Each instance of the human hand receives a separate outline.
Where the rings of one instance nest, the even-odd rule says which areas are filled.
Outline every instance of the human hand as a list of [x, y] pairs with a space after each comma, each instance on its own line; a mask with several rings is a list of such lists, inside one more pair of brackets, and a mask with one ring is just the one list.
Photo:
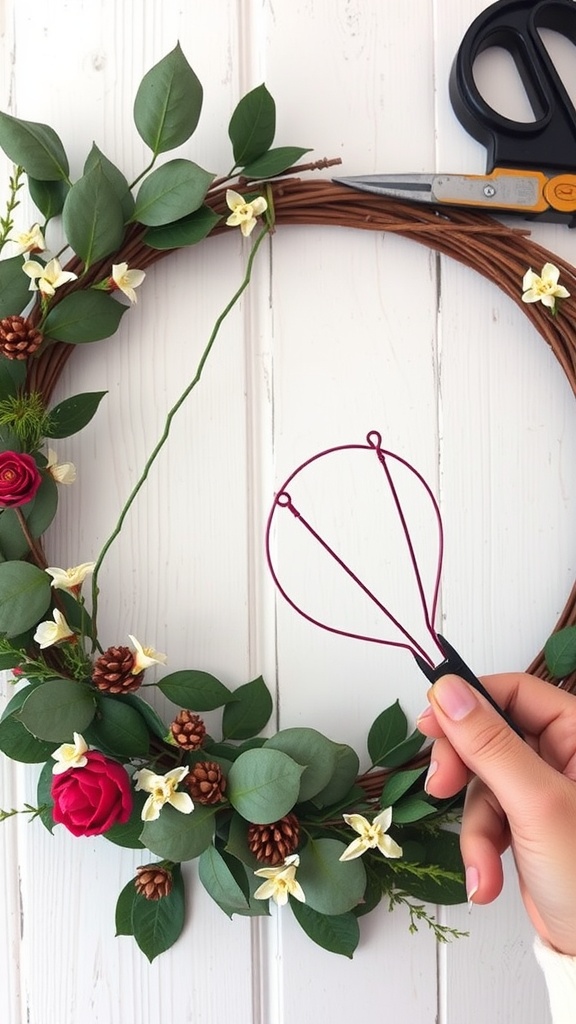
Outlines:
[[576, 955], [576, 697], [528, 674], [515, 673], [483, 677], [482, 683], [525, 734], [525, 743], [504, 721], [486, 700], [459, 677], [450, 674], [439, 679], [428, 692], [430, 705], [417, 721], [418, 729], [434, 741], [426, 787], [430, 794], [440, 798], [450, 797], [468, 783], [461, 832], [461, 847], [469, 899], [482, 905], [494, 900], [503, 886], [501, 855], [511, 845], [517, 868], [522, 899], [538, 935], [561, 953]]

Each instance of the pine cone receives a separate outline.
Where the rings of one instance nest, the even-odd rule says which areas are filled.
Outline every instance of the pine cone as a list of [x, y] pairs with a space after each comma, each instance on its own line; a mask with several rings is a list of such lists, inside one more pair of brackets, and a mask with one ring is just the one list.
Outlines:
[[299, 843], [300, 832], [298, 820], [294, 814], [289, 813], [277, 822], [269, 824], [251, 824], [248, 829], [248, 844], [251, 851], [259, 861], [268, 865], [275, 866], [283, 862], [285, 858], [295, 851]]
[[136, 891], [147, 899], [155, 901], [159, 900], [169, 895], [172, 889], [172, 875], [169, 870], [159, 865], [149, 864], [137, 868], [137, 874], [134, 880]]
[[18, 360], [25, 360], [37, 350], [43, 339], [43, 335], [31, 324], [29, 320], [18, 315], [13, 315], [0, 320], [0, 352], [9, 359]]
[[143, 680], [144, 672], [142, 671], [135, 675], [131, 672], [134, 665], [134, 654], [129, 648], [122, 646], [108, 648], [94, 663], [92, 675], [92, 681], [99, 690], [114, 694], [131, 692], [139, 688]]
[[210, 805], [220, 802], [224, 797], [227, 783], [220, 767], [216, 762], [202, 761], [192, 766], [189, 773], [184, 780], [193, 800], [201, 804]]
[[182, 709], [170, 726], [170, 730], [174, 739], [179, 747], [184, 750], [196, 750], [201, 747], [206, 735], [206, 728], [202, 718], [189, 710]]

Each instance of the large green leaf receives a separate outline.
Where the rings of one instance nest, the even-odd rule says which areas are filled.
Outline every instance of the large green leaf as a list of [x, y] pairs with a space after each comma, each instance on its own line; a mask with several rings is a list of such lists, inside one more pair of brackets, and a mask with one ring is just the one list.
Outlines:
[[[466, 895], [464, 881], [464, 870], [460, 851], [459, 836], [451, 831], [441, 829], [434, 835], [427, 836], [425, 845], [415, 847], [416, 855], [414, 859], [422, 866], [428, 867], [428, 873], [419, 878], [415, 873], [402, 870], [401, 861], [395, 862], [394, 881], [395, 887], [403, 890], [417, 899], [444, 905], [452, 905], [466, 902]], [[407, 843], [404, 848], [405, 860], [410, 847]]]
[[134, 120], [138, 132], [155, 156], [181, 145], [193, 134], [201, 113], [203, 94], [201, 83], [187, 61], [178, 43], [175, 48], [146, 73], [139, 86], [134, 105]]
[[117, 900], [115, 911], [115, 918], [116, 936], [133, 936], [133, 922], [132, 918], [134, 905], [138, 896], [135, 886], [135, 880], [133, 877], [123, 888]]
[[421, 796], [417, 794], [406, 796], [394, 805], [393, 810], [393, 822], [396, 824], [408, 824], [437, 813], [437, 808], [426, 800]]
[[67, 679], [57, 679], [49, 681], [34, 689], [24, 703], [19, 713], [19, 718], [28, 730], [38, 738], [54, 742], [71, 742], [74, 732], [82, 733], [92, 720], [96, 709], [94, 695], [89, 686]]
[[380, 800], [380, 804], [384, 808], [395, 804], [411, 787], [426, 770], [426, 766], [414, 769], [398, 772], [391, 776], [386, 782], [383, 788]]
[[62, 213], [64, 230], [68, 241], [74, 251], [83, 261], [86, 269], [119, 248], [124, 234], [124, 217], [121, 204], [115, 189], [105, 174], [101, 163], [99, 161], [73, 185], [66, 198]]
[[[23, 263], [22, 256], [17, 256], [0, 261], [0, 318], [19, 313], [28, 305], [32, 297], [29, 290], [30, 280], [22, 271]], [[1, 396], [5, 397], [3, 391]]]
[[132, 933], [139, 947], [151, 962], [175, 943], [182, 931], [185, 917], [185, 890], [180, 867], [177, 863], [172, 869], [172, 888], [170, 894], [159, 900], [149, 900], [137, 893], [132, 905]]
[[335, 744], [316, 730], [302, 726], [281, 731], [266, 741], [265, 747], [283, 751], [304, 768], [300, 784], [298, 802], [309, 800], [322, 790], [328, 783], [332, 777], [336, 767], [337, 753]]
[[360, 936], [359, 924], [355, 916], [350, 912], [338, 915], [327, 915], [319, 913], [307, 905], [291, 897], [290, 905], [296, 919], [306, 934], [317, 944], [330, 952], [346, 956], [351, 959], [357, 947]]
[[145, 700], [136, 693], [127, 693], [116, 698], [136, 709], [147, 725], [150, 732], [161, 740], [165, 740], [168, 732], [167, 728], [155, 709]]
[[23, 120], [0, 111], [0, 146], [11, 160], [16, 164], [23, 167], [26, 172], [34, 178], [44, 180], [52, 180], [67, 179], [69, 171], [68, 161], [62, 144], [57, 134], [49, 125]]
[[96, 747], [102, 746], [110, 753], [127, 758], [147, 755], [150, 743], [148, 728], [142, 717], [136, 709], [114, 697], [98, 696], [96, 711], [90, 727], [89, 741]]
[[263, 748], [243, 752], [232, 764], [228, 777], [227, 795], [231, 804], [247, 821], [264, 824], [279, 820], [293, 808], [298, 798], [301, 776], [304, 769], [282, 751]]
[[141, 833], [141, 840], [148, 849], [159, 857], [174, 861], [185, 861], [198, 857], [212, 842], [215, 826], [215, 807], [197, 805], [190, 814], [183, 814], [167, 804], [163, 807], [157, 820], [145, 823]]
[[336, 760], [332, 775], [327, 785], [314, 796], [313, 803], [319, 807], [326, 807], [336, 803], [344, 798], [353, 785], [359, 770], [359, 758], [353, 748], [346, 744], [334, 744]]
[[34, 565], [18, 561], [7, 561], [0, 564], [0, 633], [5, 633], [9, 638], [17, 636], [38, 623], [50, 605], [52, 594], [49, 576]]
[[378, 763], [383, 766], [389, 768], [395, 768], [400, 767], [413, 758], [420, 750], [426, 741], [426, 738], [419, 730], [415, 729], [414, 731], [398, 744], [387, 751], [383, 752]]
[[203, 202], [214, 175], [206, 171], [193, 162], [185, 159], [175, 159], [154, 170], [143, 182], [138, 193], [132, 219], [147, 226], [165, 225], [184, 217], [199, 209]]
[[[5, 399], [16, 394], [20, 389], [24, 385], [27, 373], [26, 361], [9, 359], [5, 355], [0, 355], [0, 396]], [[10, 261], [4, 261], [0, 263], [0, 269], [5, 266], [5, 263]]]
[[52, 438], [64, 438], [72, 435], [85, 427], [91, 420], [95, 414], [101, 400], [107, 392], [84, 393], [70, 397], [59, 403], [50, 410], [50, 422], [45, 436]]
[[407, 731], [407, 721], [406, 717], [397, 699], [394, 704], [387, 708], [376, 718], [369, 731], [367, 742], [368, 749], [373, 765], [382, 765], [389, 752], [405, 739]]
[[122, 317], [128, 307], [115, 300], [105, 292], [93, 290], [84, 290], [70, 293], [51, 309], [44, 324], [45, 335], [56, 340], [72, 344], [93, 342], [112, 336], [117, 330]]
[[201, 712], [206, 712], [220, 707], [235, 699], [234, 694], [215, 677], [207, 672], [192, 670], [182, 670], [165, 676], [158, 684], [158, 689], [173, 703], [183, 708]]
[[23, 704], [36, 686], [26, 686], [14, 695], [5, 709], [0, 722], [0, 749], [11, 759], [25, 763], [40, 763], [47, 760], [58, 744], [39, 740], [28, 731], [17, 716]]
[[38, 209], [42, 214], [46, 223], [53, 218], [61, 214], [70, 185], [63, 180], [52, 181], [38, 180], [28, 176], [28, 186], [31, 198]]
[[120, 203], [125, 222], [129, 220], [132, 214], [134, 206], [134, 200], [128, 182], [124, 175], [100, 150], [94, 142], [85, 163], [84, 170], [85, 174], [98, 165], [112, 187]]
[[294, 165], [309, 149], [298, 147], [278, 147], [267, 152], [261, 157], [243, 167], [243, 175], [248, 178], [257, 179], [269, 178], [282, 173]]
[[263, 83], [251, 91], [242, 98], [233, 112], [229, 126], [229, 136], [232, 143], [235, 163], [237, 167], [243, 167], [252, 163], [265, 154], [271, 147], [275, 133], [275, 101]]
[[556, 678], [562, 678], [576, 670], [576, 626], [568, 626], [554, 633], [547, 641], [544, 648], [544, 654], [547, 667], [552, 676]]
[[297, 871], [297, 878], [304, 892], [307, 905], [322, 914], [335, 915], [343, 914], [351, 910], [361, 901], [366, 885], [366, 874], [361, 859], [342, 862], [339, 858], [346, 848], [346, 844], [332, 838], [322, 838], [309, 841], [300, 854], [300, 865]]
[[[44, 475], [42, 482], [33, 500], [24, 506], [20, 510], [26, 520], [28, 532], [36, 539], [43, 534], [52, 521], [57, 510], [58, 498], [56, 483], [50, 475]], [[29, 550], [29, 544], [24, 534], [18, 517], [14, 509], [5, 509], [0, 514], [0, 551], [6, 560], [15, 560], [23, 558]]]
[[261, 676], [237, 688], [234, 692], [234, 701], [225, 706], [222, 721], [222, 731], [224, 739], [233, 739], [240, 740], [252, 738], [263, 729], [269, 720], [272, 713], [273, 705], [272, 696]]
[[144, 237], [144, 242], [151, 248], [161, 250], [179, 248], [196, 244], [205, 238], [222, 218], [207, 205], [203, 205], [198, 209], [188, 216], [167, 225], [149, 228]]
[[211, 844], [200, 856], [198, 866], [200, 880], [206, 890], [215, 902], [231, 917], [235, 913], [246, 912], [249, 904], [246, 896], [225, 860], [215, 847]]
[[37, 788], [37, 805], [40, 810], [38, 816], [46, 829], [52, 834], [55, 825], [53, 814], [53, 801], [51, 793], [52, 782], [54, 777], [53, 772], [54, 762], [51, 758], [42, 768], [38, 777]]

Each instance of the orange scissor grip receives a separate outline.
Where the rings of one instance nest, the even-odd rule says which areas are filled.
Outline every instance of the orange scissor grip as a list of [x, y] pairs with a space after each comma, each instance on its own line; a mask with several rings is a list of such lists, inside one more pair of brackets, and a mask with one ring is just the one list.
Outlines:
[[576, 175], [568, 174], [562, 174], [554, 177], [549, 180], [544, 187], [544, 195], [550, 207], [556, 210], [564, 212], [572, 212], [576, 211]]

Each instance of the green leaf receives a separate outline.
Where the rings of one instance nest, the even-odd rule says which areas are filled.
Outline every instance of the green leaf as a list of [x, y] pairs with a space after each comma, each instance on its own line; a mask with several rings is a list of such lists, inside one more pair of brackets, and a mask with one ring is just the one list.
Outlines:
[[273, 705], [272, 696], [261, 676], [237, 688], [234, 692], [234, 702], [227, 704], [224, 709], [222, 721], [222, 731], [224, 739], [234, 739], [239, 740], [248, 739], [260, 732], [268, 722], [272, 713]]
[[[25, 382], [27, 373], [26, 361], [9, 359], [2, 354], [0, 357], [0, 394], [3, 399], [16, 395], [23, 386]], [[0, 270], [4, 266], [7, 260], [0, 263]]]
[[555, 678], [563, 678], [576, 670], [576, 626], [568, 626], [554, 633], [547, 641], [544, 648], [545, 661], [549, 672]]
[[72, 344], [92, 342], [109, 337], [115, 333], [118, 328], [121, 319], [128, 307], [115, 300], [107, 293], [91, 289], [73, 292], [65, 297], [51, 309], [45, 321], [43, 329], [46, 336], [56, 340]]
[[105, 839], [123, 848], [138, 849], [144, 849], [140, 837], [142, 830], [142, 824], [141, 813], [145, 802], [147, 798], [147, 793], [140, 791], [133, 792], [133, 805], [131, 814], [129, 819], [126, 823], [114, 825], [103, 834]]
[[11, 160], [16, 164], [23, 167], [25, 171], [35, 179], [46, 180], [67, 179], [69, 171], [68, 161], [63, 146], [56, 132], [49, 125], [22, 120], [0, 111], [0, 146]]
[[407, 738], [381, 755], [380, 764], [385, 767], [390, 768], [400, 767], [413, 758], [416, 753], [420, 750], [426, 741], [426, 738], [419, 730], [415, 729]]
[[343, 914], [351, 910], [361, 901], [366, 885], [366, 872], [360, 859], [343, 862], [339, 859], [347, 845], [335, 839], [321, 838], [309, 841], [300, 854], [300, 865], [297, 870], [297, 878], [305, 894], [307, 905], [322, 914], [334, 915]]
[[214, 846], [210, 845], [200, 856], [198, 864], [199, 876], [201, 882], [208, 893], [217, 904], [231, 917], [234, 912], [240, 913], [248, 909], [248, 901], [226, 862]]
[[32, 736], [17, 716], [21, 707], [32, 691], [36, 686], [27, 686], [16, 693], [7, 706], [0, 721], [0, 749], [11, 759], [25, 763], [40, 763], [46, 761], [59, 744], [55, 743], [47, 743]]
[[128, 693], [120, 696], [117, 699], [129, 705], [137, 710], [145, 722], [150, 732], [161, 740], [165, 740], [168, 730], [163, 721], [152, 706], [137, 694], [133, 693]]
[[98, 696], [96, 702], [96, 712], [90, 726], [89, 734], [85, 737], [92, 745], [105, 747], [107, 752], [126, 758], [144, 756], [148, 753], [150, 744], [148, 728], [137, 710], [114, 697]]
[[53, 817], [53, 802], [51, 794], [51, 788], [53, 777], [53, 767], [55, 763], [51, 758], [43, 767], [39, 775], [37, 786], [37, 806], [43, 809], [37, 814], [45, 828], [52, 834], [55, 824]]
[[113, 189], [120, 204], [125, 222], [129, 220], [134, 208], [134, 200], [128, 182], [124, 175], [100, 150], [94, 142], [85, 163], [84, 170], [85, 174], [98, 165]]
[[228, 835], [226, 843], [226, 851], [232, 856], [243, 863], [253, 871], [262, 866], [250, 849], [248, 845], [248, 823], [239, 813], [233, 813], [229, 823]]
[[[0, 261], [0, 318], [19, 313], [28, 305], [32, 298], [29, 288], [30, 280], [22, 271], [23, 263], [22, 256], [16, 256], [11, 258]], [[4, 394], [2, 390], [2, 397], [8, 397]]]
[[154, 170], [143, 182], [138, 193], [132, 219], [147, 226], [165, 225], [185, 217], [200, 208], [214, 176], [191, 161], [183, 159], [175, 159]]
[[412, 795], [404, 798], [393, 806], [393, 815], [392, 819], [395, 824], [408, 824], [422, 819], [436, 813], [438, 809], [421, 797], [416, 795]]
[[64, 438], [72, 435], [85, 427], [91, 420], [95, 414], [102, 399], [107, 392], [84, 393], [73, 396], [60, 402], [50, 410], [50, 424], [45, 436], [52, 438]]
[[354, 783], [359, 771], [359, 758], [353, 748], [346, 744], [334, 744], [336, 759], [332, 775], [327, 785], [314, 796], [313, 803], [319, 807], [326, 807], [336, 803], [345, 797]]
[[[33, 500], [19, 509], [26, 520], [28, 530], [34, 538], [40, 537], [52, 522], [57, 510], [58, 496], [55, 482], [51, 476], [45, 475], [39, 488]], [[30, 550], [15, 509], [6, 508], [0, 514], [0, 549], [6, 560], [15, 560], [23, 558]]]
[[[436, 869], [436, 878], [429, 874], [419, 877], [410, 871], [394, 870], [394, 886], [419, 900], [444, 905], [453, 905], [466, 902], [466, 895], [464, 881], [464, 870], [460, 851], [459, 836], [451, 831], [440, 829], [434, 836], [426, 836], [423, 846], [415, 845], [414, 861], [429, 868], [434, 865]], [[409, 844], [403, 844], [404, 860], [408, 860]], [[396, 863], [401, 867], [401, 862]]]
[[267, 748], [283, 751], [304, 768], [300, 784], [300, 789], [297, 803], [311, 799], [328, 784], [334, 773], [336, 765], [336, 748], [332, 741], [316, 730], [309, 728], [293, 728], [280, 731], [264, 743]]
[[360, 939], [360, 931], [358, 922], [354, 914], [350, 913], [329, 916], [316, 911], [290, 896], [290, 906], [297, 921], [309, 938], [317, 944], [330, 952], [346, 956], [351, 959]]
[[28, 176], [28, 185], [30, 196], [35, 205], [42, 214], [46, 223], [55, 217], [61, 214], [70, 186], [63, 180], [52, 181], [38, 180]]
[[135, 886], [135, 880], [133, 877], [123, 888], [118, 898], [116, 906], [115, 915], [116, 936], [124, 935], [129, 936], [134, 936], [132, 918], [134, 905], [138, 896]]
[[275, 102], [263, 83], [251, 91], [242, 98], [233, 112], [229, 126], [229, 136], [232, 143], [234, 158], [236, 166], [243, 167], [252, 163], [263, 156], [271, 147], [275, 133]]
[[380, 805], [384, 808], [395, 804], [411, 787], [416, 781], [426, 770], [426, 765], [419, 768], [396, 773], [389, 778], [384, 785], [380, 799]]
[[158, 684], [158, 689], [173, 703], [182, 708], [193, 710], [199, 712], [204, 712], [216, 709], [236, 699], [234, 694], [211, 674], [202, 671], [190, 670], [183, 670], [166, 675]]
[[254, 179], [268, 178], [282, 173], [293, 166], [305, 153], [310, 152], [310, 149], [295, 147], [278, 147], [268, 151], [264, 155], [243, 167], [243, 176]]
[[277, 821], [291, 810], [297, 801], [303, 769], [289, 756], [278, 750], [261, 748], [243, 752], [232, 764], [228, 777], [227, 796], [233, 807], [249, 822], [265, 824]]
[[50, 605], [52, 594], [49, 576], [34, 565], [18, 561], [6, 561], [0, 565], [0, 633], [4, 633], [8, 638], [17, 636], [38, 623]]
[[180, 865], [176, 864], [172, 869], [172, 888], [169, 895], [159, 900], [149, 900], [137, 893], [132, 906], [132, 925], [134, 937], [139, 947], [151, 962], [175, 943], [183, 929], [185, 917], [185, 893]]
[[379, 765], [383, 764], [387, 754], [405, 739], [407, 731], [407, 719], [398, 701], [386, 709], [376, 718], [369, 731], [367, 742], [368, 749], [373, 765]]
[[58, 595], [58, 600], [61, 605], [66, 620], [69, 626], [75, 631], [84, 636], [90, 636], [92, 628], [92, 621], [85, 604], [72, 593], [63, 590], [59, 590]]
[[222, 217], [217, 214], [207, 205], [202, 205], [201, 207], [189, 215], [169, 224], [162, 226], [150, 228], [144, 235], [144, 243], [151, 248], [160, 250], [180, 248], [196, 244], [207, 237]]
[[184, 861], [196, 858], [211, 844], [214, 833], [216, 812], [214, 807], [196, 805], [192, 814], [182, 814], [167, 804], [162, 808], [158, 820], [145, 822], [140, 837], [144, 846], [159, 857], [174, 861]]
[[55, 679], [42, 684], [32, 692], [24, 703], [19, 713], [20, 720], [31, 733], [38, 738], [59, 743], [71, 742], [74, 732], [82, 733], [92, 720], [95, 712], [94, 693], [86, 685], [67, 679]]
[[86, 269], [120, 247], [124, 233], [124, 217], [120, 201], [114, 188], [104, 173], [101, 163], [98, 162], [72, 186], [66, 198], [62, 213], [64, 230], [68, 241], [73, 250], [83, 261]]
[[201, 83], [187, 61], [178, 43], [175, 48], [146, 73], [139, 86], [134, 105], [134, 120], [138, 132], [155, 156], [175, 148], [188, 140], [195, 130], [201, 113], [203, 94]]

